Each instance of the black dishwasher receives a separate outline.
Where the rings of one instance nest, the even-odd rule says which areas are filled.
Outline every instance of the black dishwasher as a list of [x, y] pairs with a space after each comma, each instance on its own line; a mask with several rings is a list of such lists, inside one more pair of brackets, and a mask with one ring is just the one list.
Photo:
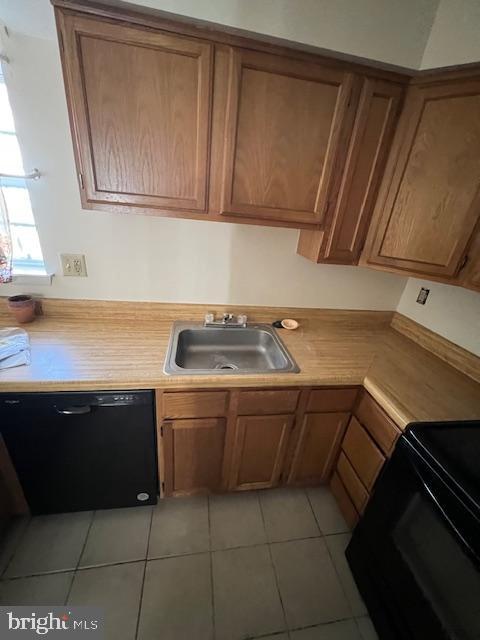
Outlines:
[[157, 501], [157, 475], [154, 400], [152, 391], [107, 392], [80, 392], [0, 394], [0, 430], [16, 470], [32, 513], [41, 514], [153, 504]]

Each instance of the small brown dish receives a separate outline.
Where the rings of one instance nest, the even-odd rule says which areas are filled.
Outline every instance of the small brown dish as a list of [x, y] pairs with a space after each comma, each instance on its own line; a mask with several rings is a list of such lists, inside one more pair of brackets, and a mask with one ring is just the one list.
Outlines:
[[19, 324], [25, 324], [33, 321], [35, 317], [35, 310], [36, 302], [30, 295], [15, 295], [7, 298], [7, 306]]
[[292, 319], [283, 319], [281, 322], [283, 328], [289, 330], [294, 330], [298, 328], [299, 324], [296, 320]]

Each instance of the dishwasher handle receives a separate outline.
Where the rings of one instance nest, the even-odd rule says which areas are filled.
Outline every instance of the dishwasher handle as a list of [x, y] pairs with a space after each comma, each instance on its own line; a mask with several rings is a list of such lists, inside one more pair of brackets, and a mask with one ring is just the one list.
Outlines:
[[80, 406], [71, 406], [63, 408], [56, 407], [55, 405], [55, 409], [58, 414], [65, 415], [82, 415], [87, 414], [91, 412], [91, 405], [84, 405]]

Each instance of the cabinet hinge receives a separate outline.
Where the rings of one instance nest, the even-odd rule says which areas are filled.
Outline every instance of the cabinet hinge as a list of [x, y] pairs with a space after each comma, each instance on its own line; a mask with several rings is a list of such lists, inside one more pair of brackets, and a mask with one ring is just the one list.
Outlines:
[[164, 434], [163, 431], [163, 426], [161, 426], [160, 429], [160, 434], [162, 438]]
[[78, 177], [81, 189], [83, 190], [84, 188], [84, 183], [83, 174], [79, 172], [78, 175]]
[[161, 483], [161, 487], [163, 493], [165, 490], [165, 482], [163, 481]]
[[61, 52], [64, 53], [64, 48], [63, 35], [60, 31], [58, 34], [59, 38], [59, 44]]

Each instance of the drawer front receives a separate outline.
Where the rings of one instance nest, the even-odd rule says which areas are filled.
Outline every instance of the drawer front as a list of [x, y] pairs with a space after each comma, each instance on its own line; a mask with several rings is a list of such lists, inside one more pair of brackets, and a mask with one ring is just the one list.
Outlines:
[[337, 472], [355, 507], [359, 514], [363, 513], [363, 511], [369, 499], [369, 495], [352, 466], [343, 452], [341, 452], [337, 463]]
[[312, 390], [309, 397], [306, 412], [335, 412], [350, 411], [354, 405], [358, 390], [357, 388], [345, 388], [343, 389], [320, 389]]
[[342, 514], [348, 526], [353, 530], [359, 519], [359, 517], [354, 505], [338, 474], [335, 472], [332, 477], [330, 483], [330, 488], [332, 493], [336, 500]]
[[227, 391], [215, 391], [213, 392], [195, 392], [167, 393], [163, 393], [163, 417], [172, 419], [175, 418], [192, 418], [215, 417], [221, 417], [226, 415], [229, 395]]
[[389, 456], [393, 451], [396, 441], [400, 435], [400, 431], [395, 424], [383, 410], [368, 393], [363, 392], [357, 407], [355, 411], [355, 415], [359, 421], [367, 430], [385, 454]]
[[362, 482], [368, 491], [370, 491], [385, 461], [385, 457], [371, 438], [355, 417], [351, 417], [342, 445], [342, 449]]
[[299, 390], [261, 390], [259, 391], [243, 391], [239, 393], [238, 415], [286, 414], [287, 413], [295, 413], [299, 394]]

